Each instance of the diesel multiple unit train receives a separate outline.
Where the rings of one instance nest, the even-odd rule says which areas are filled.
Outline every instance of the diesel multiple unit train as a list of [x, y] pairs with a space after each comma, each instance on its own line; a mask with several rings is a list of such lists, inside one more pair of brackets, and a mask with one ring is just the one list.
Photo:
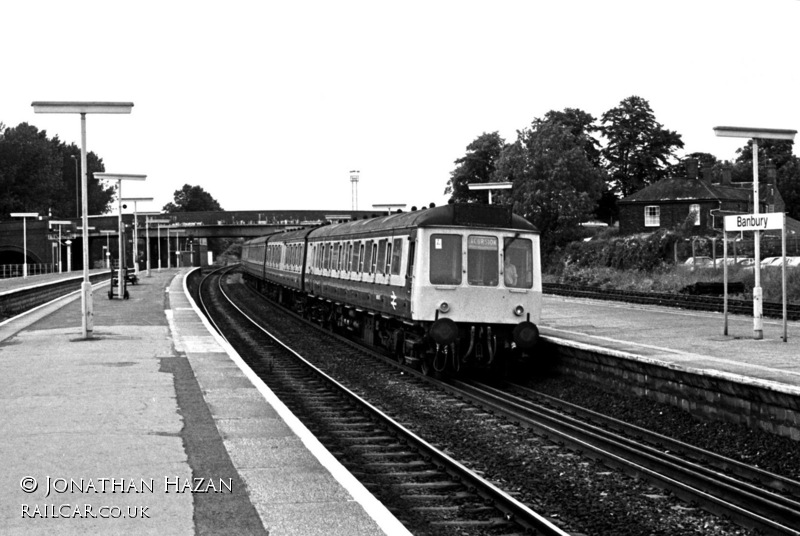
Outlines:
[[273, 300], [326, 327], [349, 335], [368, 345], [378, 347], [403, 362], [418, 365], [425, 373], [453, 371], [469, 368], [505, 369], [512, 362], [531, 360], [537, 341], [542, 296], [539, 233], [532, 224], [503, 207], [472, 204], [458, 204], [267, 235], [244, 243], [241, 257], [245, 281]]

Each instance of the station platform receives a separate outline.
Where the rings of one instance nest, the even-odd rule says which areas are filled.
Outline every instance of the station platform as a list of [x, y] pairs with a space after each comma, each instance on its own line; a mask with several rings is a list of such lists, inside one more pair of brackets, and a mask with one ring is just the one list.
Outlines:
[[800, 396], [800, 322], [793, 321], [787, 322], [787, 342], [783, 341], [783, 324], [781, 319], [763, 319], [763, 339], [754, 339], [752, 316], [728, 315], [728, 335], [723, 335], [724, 318], [722, 313], [691, 311], [665, 307], [549, 295], [544, 295], [540, 334], [561, 344], [596, 346], [611, 355], [727, 379], [737, 383], [773, 390], [789, 395]]
[[89, 339], [82, 338], [79, 294], [0, 323], [0, 461], [0, 535], [128, 534], [353, 535], [408, 534], [405, 528], [318, 443], [263, 383], [242, 365], [241, 358], [205, 323], [186, 295], [183, 282], [189, 269], [142, 272], [139, 285], [129, 286], [130, 300], [107, 299], [107, 282], [94, 286], [94, 328]]
[[[0, 278], [0, 295], [10, 292], [18, 291], [22, 289], [42, 285], [50, 284], [60, 280], [69, 279], [82, 279], [83, 275], [82, 271], [67, 272], [32, 275], [26, 278], [21, 277], [5, 278]], [[96, 274], [110, 272], [110, 269], [95, 269], [89, 270], [90, 276]]]

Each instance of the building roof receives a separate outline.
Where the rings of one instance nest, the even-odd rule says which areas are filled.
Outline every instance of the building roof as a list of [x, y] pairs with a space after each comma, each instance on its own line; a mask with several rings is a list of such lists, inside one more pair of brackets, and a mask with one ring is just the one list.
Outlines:
[[[667, 178], [659, 181], [631, 195], [619, 200], [618, 204], [660, 202], [675, 202], [696, 200], [701, 201], [705, 200], [750, 201], [753, 190], [747, 186], [742, 187], [729, 185], [712, 184], [702, 179], [682, 178]], [[768, 199], [771, 191], [769, 182], [760, 182], [759, 196], [764, 200]]]

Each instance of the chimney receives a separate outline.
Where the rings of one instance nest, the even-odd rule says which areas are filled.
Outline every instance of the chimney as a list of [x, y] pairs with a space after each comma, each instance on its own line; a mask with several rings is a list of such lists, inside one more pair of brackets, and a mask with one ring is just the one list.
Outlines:
[[721, 186], [731, 186], [731, 164], [727, 161], [722, 165], [721, 182]]
[[775, 165], [773, 160], [769, 159], [766, 167], [767, 181], [771, 186], [776, 186], [777, 178], [777, 173]]
[[696, 179], [698, 175], [698, 160], [694, 158], [687, 158], [685, 161], [686, 171], [687, 169], [687, 175], [688, 179]]
[[702, 169], [702, 179], [704, 183], [710, 184], [712, 183], [712, 179], [713, 167], [709, 166], [704, 166]]

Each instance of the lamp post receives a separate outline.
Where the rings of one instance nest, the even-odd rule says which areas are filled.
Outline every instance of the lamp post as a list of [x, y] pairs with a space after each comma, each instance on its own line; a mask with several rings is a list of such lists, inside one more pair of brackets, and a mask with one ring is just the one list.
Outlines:
[[[753, 203], [754, 215], [758, 215], [760, 211], [760, 205], [758, 170], [758, 139], [794, 140], [797, 130], [754, 128], [719, 126], [713, 129], [716, 135], [720, 137], [748, 138], [752, 139], [753, 174]], [[753, 294], [754, 339], [763, 339], [763, 320], [762, 316], [763, 306], [763, 290], [761, 286], [761, 277], [760, 264], [761, 260], [760, 247], [760, 231], [756, 230], [754, 238], [754, 270], [755, 278]]]
[[107, 173], [94, 173], [94, 178], [100, 180], [116, 180], [118, 184], [118, 189], [117, 193], [118, 199], [118, 216], [119, 250], [118, 283], [120, 291], [119, 298], [122, 299], [124, 294], [123, 290], [124, 274], [125, 267], [123, 261], [124, 257], [123, 253], [124, 243], [123, 239], [124, 235], [124, 230], [122, 218], [122, 201], [121, 188], [123, 180], [130, 180], [145, 181], [146, 175], [123, 174]]
[[23, 219], [23, 278], [28, 278], [27, 259], [27, 239], [26, 222], [28, 217], [34, 218], [38, 218], [39, 214], [37, 213], [11, 213], [10, 216], [13, 217], [18, 217]]
[[171, 254], [169, 238], [170, 240], [170, 231], [175, 232], [176, 244], [176, 249], [175, 253], [176, 255], [176, 259], [175, 263], [177, 269], [179, 266], [179, 234], [185, 233], [185, 230], [181, 229], [172, 229], [169, 227], [167, 227], [167, 248], [168, 268], [171, 268], [171, 263], [170, 256]]
[[147, 263], [148, 278], [151, 274], [150, 272], [151, 268], [150, 258], [149, 229], [151, 224], [156, 224], [157, 232], [158, 260], [158, 267], [160, 271], [161, 269], [160, 237], [160, 224], [164, 223], [168, 223], [171, 221], [168, 219], [164, 219], [152, 218], [146, 217], [147, 243], [148, 241], [147, 250], [147, 254], [148, 258]]
[[101, 230], [100, 232], [106, 235], [107, 240], [105, 256], [104, 255], [105, 265], [106, 269], [110, 268], [110, 235], [116, 232], [112, 230]]
[[71, 272], [72, 265], [71, 256], [71, 248], [72, 240], [68, 239], [65, 243], [67, 247], [67, 273]]
[[[93, 113], [118, 114], [129, 114], [133, 106], [131, 102], [75, 102], [53, 101], [36, 101], [32, 103], [35, 113], [80, 113], [81, 121], [81, 204], [82, 225], [84, 229], [88, 228], [88, 201], [86, 135], [86, 114]], [[88, 275], [89, 253], [88, 232], [84, 231], [83, 236], [83, 281], [81, 286], [82, 304], [82, 334], [84, 339], [90, 338], [93, 327], [92, 287]]]
[[49, 220], [48, 225], [51, 229], [53, 225], [58, 225], [58, 252], [57, 256], [58, 260], [58, 272], [61, 273], [62, 271], [61, 244], [62, 246], [62, 225], [72, 225], [72, 221], [62, 220]]
[[[133, 246], [134, 268], [136, 274], [139, 275], [138, 254], [138, 217], [137, 202], [153, 201], [154, 198], [150, 197], [129, 197], [120, 199], [124, 202], [133, 202], [134, 206], [134, 223]], [[149, 269], [149, 257], [148, 259], [148, 271]]]
[[80, 203], [79, 199], [80, 191], [79, 181], [78, 158], [76, 155], [70, 155], [75, 164], [76, 191], [76, 218], [80, 218]]
[[469, 190], [477, 191], [480, 190], [488, 190], [488, 204], [491, 205], [492, 203], [492, 190], [511, 189], [513, 184], [510, 182], [491, 182], [489, 183], [472, 183], [468, 185]]

